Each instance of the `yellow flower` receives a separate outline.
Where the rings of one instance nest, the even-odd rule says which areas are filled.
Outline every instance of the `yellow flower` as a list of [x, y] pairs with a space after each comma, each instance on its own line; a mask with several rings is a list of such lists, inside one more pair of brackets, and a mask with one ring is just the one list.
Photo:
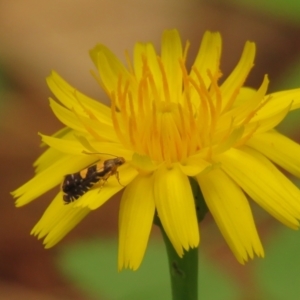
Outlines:
[[66, 174], [75, 173], [99, 160], [114, 159], [109, 154], [124, 158], [126, 162], [118, 168], [120, 183], [115, 176], [110, 176], [104, 186], [96, 185], [75, 201], [65, 206], [61, 190], [57, 195], [31, 233], [43, 239], [47, 249], [59, 241], [91, 211], [96, 209], [124, 187], [119, 216], [119, 269], [126, 268], [137, 269], [142, 261], [156, 211], [167, 235], [180, 257], [185, 251], [198, 246], [200, 238], [193, 196], [188, 177], [193, 177], [197, 180], [209, 209], [229, 246], [239, 262], [243, 263], [255, 255], [263, 256], [264, 252], [256, 229], [246, 194], [282, 223], [294, 229], [298, 228], [300, 215], [300, 193], [297, 187], [276, 168], [275, 164], [300, 178], [300, 146], [273, 129], [289, 111], [300, 107], [300, 88], [266, 95], [269, 79], [265, 76], [258, 90], [242, 87], [253, 65], [255, 54], [255, 43], [246, 42], [241, 58], [232, 73], [219, 84], [220, 73], [221, 38], [219, 33], [206, 32], [191, 71], [187, 70], [185, 65], [189, 44], [183, 47], [178, 32], [173, 30], [163, 33], [161, 52], [159, 56], [151, 43], [136, 43], [132, 59], [126, 54], [127, 66], [123, 65], [104, 45], [98, 45], [89, 53], [98, 71], [94, 75], [111, 100], [110, 108], [80, 93], [54, 72], [47, 79], [49, 87], [60, 103], [50, 99], [50, 105], [55, 115], [66, 127], [52, 137], [41, 135], [43, 142], [50, 147], [35, 162], [36, 176], [13, 193], [19, 206], [25, 205], [50, 189], [62, 183]]

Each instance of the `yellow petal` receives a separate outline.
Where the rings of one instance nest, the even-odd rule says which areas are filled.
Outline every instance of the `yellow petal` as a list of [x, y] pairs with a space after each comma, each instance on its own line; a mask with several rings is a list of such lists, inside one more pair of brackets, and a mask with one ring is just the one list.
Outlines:
[[300, 145], [283, 135], [279, 133], [274, 130], [259, 134], [255, 134], [246, 144], [255, 149], [263, 154], [280, 166], [295, 176], [300, 177]]
[[[265, 95], [266, 94], [269, 82], [268, 76], [265, 75], [262, 83], [260, 87], [257, 91], [247, 91], [247, 94], [251, 97], [244, 99], [243, 103], [239, 98], [238, 104], [234, 108], [230, 110], [222, 116], [222, 120], [224, 118], [229, 118], [234, 119], [234, 123], [237, 124], [241, 124], [251, 111], [253, 111], [258, 107]], [[243, 93], [245, 97], [245, 90]], [[222, 122], [220, 125], [222, 126]]]
[[126, 187], [121, 202], [119, 214], [119, 256], [118, 260], [119, 270], [123, 268], [129, 268], [135, 270], [139, 267], [143, 258], [145, 252], [152, 226], [155, 209], [155, 206], [153, 192], [153, 179], [151, 175], [146, 176], [138, 176]]
[[249, 204], [245, 195], [235, 182], [230, 179], [221, 169], [215, 169], [210, 172], [197, 176], [197, 180], [200, 186], [207, 205], [226, 241], [240, 263], [244, 264], [244, 262], [248, 260], [248, 257], [253, 258], [254, 251], [259, 256], [264, 256], [264, 252], [256, 229]]
[[77, 139], [71, 140], [61, 139], [48, 136], [40, 134], [43, 142], [44, 142], [53, 149], [56, 149], [63, 153], [86, 156], [90, 153], [94, 155], [96, 154], [99, 158], [104, 156], [108, 159], [114, 158], [110, 156], [119, 156], [123, 157], [127, 160], [132, 157], [132, 152], [128, 150], [123, 148], [121, 144], [117, 143], [106, 142], [92, 141], [92, 146], [93, 144], [94, 151], [91, 153], [90, 149], [85, 148], [83, 144]]
[[162, 39], [162, 43], [161, 56], [169, 86], [170, 94], [172, 102], [179, 102], [179, 98], [181, 97], [182, 89], [182, 72], [179, 61], [183, 58], [181, 39], [177, 30], [166, 30], [163, 34]]
[[112, 126], [104, 123], [102, 123], [97, 120], [93, 120], [83, 115], [78, 114], [77, 112], [68, 110], [50, 98], [50, 106], [52, 110], [55, 115], [62, 123], [71, 128], [79, 132], [90, 134], [93, 133], [98, 137], [106, 140], [113, 141], [118, 141], [115, 131]]
[[[233, 110], [236, 106], [237, 107], [241, 105], [244, 105], [245, 102], [249, 101], [249, 99], [253, 99], [257, 93], [257, 90], [253, 88], [242, 86], [239, 93], [237, 96], [233, 106]], [[264, 85], [264, 81], [261, 86], [261, 89]], [[266, 75], [264, 78], [265, 81], [266, 77]]]
[[68, 127], [76, 130], [80, 132], [82, 132], [86, 133], [86, 131], [85, 129], [82, 125], [79, 120], [74, 113], [62, 106], [52, 99], [50, 98], [49, 100], [51, 109], [57, 118]]
[[249, 154], [258, 159], [265, 167], [269, 169], [281, 184], [283, 188], [289, 195], [291, 199], [298, 199], [295, 201], [290, 201], [290, 205], [293, 211], [294, 217], [295, 215], [297, 219], [300, 219], [300, 213], [299, 215], [300, 207], [299, 198], [300, 192], [299, 188], [289, 179], [281, 172], [278, 169], [272, 162], [263, 155], [254, 149], [249, 147], [244, 147], [244, 151], [248, 154]]
[[211, 167], [211, 163], [206, 161], [206, 160], [196, 155], [194, 156], [190, 156], [186, 161], [184, 164], [178, 164], [179, 167], [184, 174], [190, 177], [192, 177], [202, 172]]
[[268, 114], [264, 114], [264, 119], [259, 113], [261, 111], [258, 111], [255, 117], [249, 123], [246, 128], [245, 135], [249, 131], [251, 131], [253, 127], [257, 127], [256, 134], [258, 133], [262, 133], [272, 129], [280, 123], [286, 116], [290, 110], [291, 109], [291, 105], [289, 103], [286, 107], [281, 110], [276, 111], [276, 113], [267, 115]]
[[[255, 115], [251, 121], [252, 123], [257, 122], [262, 123], [270, 119], [274, 118], [278, 118], [277, 123], [274, 123], [273, 127], [268, 126], [264, 131], [274, 128], [285, 116], [287, 113], [286, 111], [292, 110], [300, 108], [300, 89], [291, 90], [274, 93], [265, 96], [268, 101]], [[282, 115], [281, 119], [275, 116], [280, 116]]]
[[300, 89], [294, 89], [290, 90], [272, 93], [266, 96], [271, 98], [267, 105], [263, 107], [259, 111], [256, 116], [258, 119], [262, 119], [266, 117], [266, 115], [271, 115], [276, 114], [280, 111], [285, 109], [285, 107], [289, 106], [291, 103], [291, 110], [297, 109], [300, 108]]
[[115, 181], [113, 177], [109, 178], [108, 182], [106, 182], [103, 186], [99, 187], [99, 184], [94, 185], [91, 189], [82, 196], [75, 201], [74, 206], [74, 207], [81, 208], [89, 208], [90, 210], [94, 210], [100, 207], [114, 195], [124, 187], [117, 182], [112, 183], [111, 181]]
[[116, 91], [118, 88], [118, 80], [121, 75], [124, 83], [131, 78], [129, 73], [124, 66], [112, 52], [108, 48], [103, 45], [99, 44], [90, 51], [90, 55], [94, 63], [98, 70], [101, 82], [103, 83], [104, 87], [109, 94], [109, 96], [112, 91]]
[[[67, 127], [64, 127], [60, 129], [53, 134], [52, 133], [52, 137], [59, 138], [67, 138], [72, 139], [73, 133], [72, 129]], [[42, 141], [41, 146], [41, 147], [45, 146], [45, 145]]]
[[42, 141], [49, 146], [62, 152], [70, 154], [79, 155], [84, 155], [83, 151], [87, 151], [86, 150], [77, 140], [68, 140], [59, 138], [55, 138], [50, 136], [42, 135], [44, 134], [38, 134], [42, 137]]
[[193, 196], [188, 178], [181, 171], [176, 165], [172, 169], [168, 169], [164, 166], [162, 166], [154, 173], [154, 197], [158, 215], [167, 235], [179, 256], [182, 257], [183, 253], [183, 249], [187, 250], [198, 246], [199, 242], [199, 232], [195, 207]]
[[[211, 81], [210, 77], [208, 75], [207, 71], [209, 70], [213, 76], [218, 70], [219, 66], [221, 53], [222, 49], [222, 42], [221, 38], [220, 33], [216, 32], [214, 33], [206, 31], [204, 35], [200, 46], [199, 51], [195, 60], [193, 67], [197, 69], [201, 75], [203, 79], [206, 88], [209, 88]], [[196, 74], [192, 71], [190, 75], [192, 79], [197, 80]]]
[[80, 113], [80, 114], [84, 114], [88, 111], [92, 112], [102, 122], [108, 125], [112, 126], [112, 122], [111, 117], [110, 108], [98, 101], [88, 97], [78, 91], [70, 85], [61, 77], [55, 72], [53, 71], [49, 77], [47, 77], [47, 83], [52, 92], [63, 105], [70, 109], [74, 109]]
[[49, 248], [55, 245], [85, 217], [88, 214], [90, 210], [86, 208], [75, 208], [73, 203], [65, 205], [62, 198], [62, 193], [58, 193], [45, 212], [42, 217], [32, 230], [31, 234], [38, 236], [39, 239], [46, 237], [44, 240], [45, 248]]
[[292, 183], [274, 167], [271, 168], [266, 162], [267, 158], [263, 159], [262, 155], [253, 150], [251, 152], [247, 151], [246, 147], [242, 149], [231, 149], [218, 157], [222, 165], [222, 169], [256, 202], [272, 215], [287, 226], [297, 229], [299, 225], [298, 219], [300, 216], [300, 193], [298, 189], [292, 188], [292, 190], [286, 186], [293, 187]]
[[160, 91], [162, 87], [161, 78], [161, 73], [158, 62], [157, 58], [157, 54], [152, 43], [148, 43], [144, 44], [142, 43], [138, 43], [135, 45], [134, 52], [134, 72], [138, 82], [143, 78], [144, 72], [145, 72], [144, 67], [145, 62], [144, 59], [146, 59], [147, 65], [147, 66], [150, 70], [150, 72], [153, 76], [154, 81], [158, 91]]
[[220, 89], [221, 89], [223, 101], [223, 108], [225, 108], [227, 103], [231, 100], [231, 98], [242, 85], [245, 81], [250, 71], [254, 64], [254, 60], [255, 56], [256, 48], [254, 43], [248, 41], [245, 45], [242, 55], [236, 67], [227, 78], [222, 85]]
[[61, 153], [61, 152], [51, 148], [49, 148], [44, 152], [42, 153], [34, 163], [33, 165], [36, 169], [35, 170], [36, 173], [43, 171], [48, 168], [54, 163], [52, 162], [62, 158], [60, 157], [66, 155]]
[[58, 185], [62, 182], [65, 175], [79, 171], [90, 164], [96, 159], [92, 156], [87, 155], [85, 156], [79, 156], [77, 157], [64, 155], [51, 164], [47, 169], [45, 169], [37, 174], [30, 180], [13, 192], [12, 193], [15, 198], [19, 198], [16, 202], [17, 207], [25, 205], [49, 190], [54, 187]]
[[[61, 153], [61, 152], [54, 149], [48, 148], [39, 156], [36, 160], [33, 165], [35, 168], [35, 172], [38, 173], [43, 170], [47, 168], [55, 161], [60, 158], [61, 155], [65, 155]], [[59, 138], [65, 138], [70, 140], [74, 139], [74, 131], [67, 127], [65, 127], [53, 134], [52, 137]], [[42, 143], [42, 147], [46, 145], [43, 141]]]

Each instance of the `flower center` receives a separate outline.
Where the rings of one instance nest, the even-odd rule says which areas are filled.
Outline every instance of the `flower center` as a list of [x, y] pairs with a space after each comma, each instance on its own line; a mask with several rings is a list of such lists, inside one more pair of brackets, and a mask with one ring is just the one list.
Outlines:
[[[134, 76], [125, 82], [119, 76], [118, 83], [119, 89], [111, 94], [112, 104], [112, 117], [116, 131], [121, 141], [135, 152], [140, 154], [149, 156], [153, 161], [170, 163], [175, 162], [180, 162], [210, 143], [210, 135], [216, 124], [216, 116], [220, 110], [220, 105], [221, 98], [217, 89], [216, 78], [211, 78], [215, 81], [210, 92], [205, 87], [200, 75], [196, 71], [196, 80], [188, 76], [183, 61], [181, 64], [181, 90], [176, 87], [171, 86], [166, 75], [162, 62], [158, 58], [161, 74], [153, 74], [148, 66], [147, 61], [144, 61], [143, 76], [138, 80]], [[179, 93], [172, 93], [175, 88]]]
[[[223, 93], [217, 82], [220, 75], [219, 69], [214, 75], [207, 69], [210, 83], [205, 83], [201, 75], [195, 67], [189, 75], [183, 61], [179, 61], [181, 69], [178, 77], [182, 79], [175, 84], [168, 79], [161, 60], [157, 57], [157, 67], [155, 72], [148, 67], [147, 59], [144, 58], [143, 72], [139, 79], [133, 72], [124, 80], [120, 74], [118, 81], [118, 90], [111, 93], [112, 107], [112, 117], [115, 129], [121, 142], [130, 149], [139, 154], [149, 156], [152, 161], [170, 163], [183, 161], [188, 157], [202, 151], [208, 159], [213, 153], [219, 153], [236, 144], [242, 137], [245, 124], [249, 122], [254, 114], [257, 103], [244, 109], [242, 114], [235, 106], [237, 97], [244, 80], [238, 82], [232, 92], [224, 98]], [[252, 130], [247, 137], [253, 135]]]
[[187, 121], [188, 119], [185, 112], [180, 103], [175, 103], [163, 101], [152, 101], [151, 106], [147, 110], [137, 109], [129, 104], [126, 110], [115, 107], [113, 109], [113, 117], [116, 130], [120, 139], [135, 152], [149, 156], [153, 160], [159, 162], [164, 161], [168, 163], [180, 161], [189, 155], [189, 140], [191, 139], [193, 130]]

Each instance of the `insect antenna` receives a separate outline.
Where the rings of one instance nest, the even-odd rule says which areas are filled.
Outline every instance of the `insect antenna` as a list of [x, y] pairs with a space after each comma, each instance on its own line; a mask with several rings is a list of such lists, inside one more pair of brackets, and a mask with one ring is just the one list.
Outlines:
[[95, 152], [82, 151], [82, 153], [90, 155], [96, 154], [100, 154], [107, 155], [118, 158], [118, 156], [111, 154], [107, 153]]

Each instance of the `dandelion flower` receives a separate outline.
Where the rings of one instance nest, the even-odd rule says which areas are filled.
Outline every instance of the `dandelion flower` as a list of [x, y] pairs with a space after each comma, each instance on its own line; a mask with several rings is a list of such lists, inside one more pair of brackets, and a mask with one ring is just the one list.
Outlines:
[[50, 106], [56, 116], [66, 127], [52, 136], [41, 135], [43, 142], [50, 147], [35, 161], [36, 175], [13, 193], [17, 206], [25, 205], [52, 188], [62, 183], [66, 174], [76, 173], [99, 160], [104, 161], [113, 158], [105, 153], [124, 158], [125, 163], [118, 168], [119, 179], [111, 175], [103, 186], [95, 184], [90, 190], [67, 205], [64, 204], [62, 190], [58, 193], [32, 231], [39, 238], [43, 238], [46, 248], [54, 246], [90, 212], [98, 208], [119, 191], [124, 189], [119, 212], [119, 269], [126, 268], [137, 269], [143, 258], [156, 211], [169, 239], [180, 258], [186, 251], [199, 245], [200, 235], [193, 196], [188, 177], [193, 177], [198, 182], [210, 212], [238, 261], [242, 263], [255, 256], [263, 256], [264, 252], [255, 225], [247, 197], [251, 199], [284, 224], [294, 229], [298, 229], [300, 214], [300, 191], [277, 167], [277, 165], [300, 178], [300, 145], [273, 129], [284, 119], [288, 112], [300, 107], [300, 89], [267, 94], [269, 80], [266, 75], [257, 91], [243, 86], [254, 63], [256, 44], [247, 41], [240, 59], [231, 74], [220, 81], [221, 38], [219, 33], [206, 32], [191, 70], [187, 70], [185, 63], [190, 43], [182, 44], [179, 34], [175, 29], [163, 32], [161, 53], [157, 54], [152, 43], [139, 43], [135, 45], [132, 58], [126, 53], [126, 67], [108, 48], [100, 44], [89, 52], [98, 71], [92, 73], [110, 99], [111, 107], [106, 106], [84, 95], [68, 84], [54, 71], [47, 79], [48, 85], [58, 101], [50, 99]]

